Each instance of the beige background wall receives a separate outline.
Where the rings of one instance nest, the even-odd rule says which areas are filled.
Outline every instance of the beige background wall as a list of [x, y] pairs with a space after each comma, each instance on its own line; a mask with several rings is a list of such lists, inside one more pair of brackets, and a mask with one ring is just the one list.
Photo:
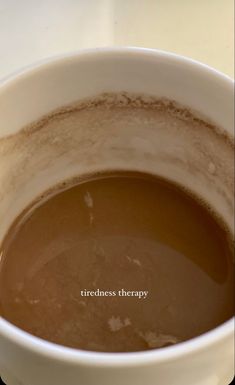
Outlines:
[[0, 79], [4, 77], [21, 67], [51, 55], [87, 47], [114, 45], [133, 45], [164, 49], [195, 58], [214, 67], [230, 76], [233, 76], [234, 64], [234, 0], [228, 0], [39, 0], [0, 0]]

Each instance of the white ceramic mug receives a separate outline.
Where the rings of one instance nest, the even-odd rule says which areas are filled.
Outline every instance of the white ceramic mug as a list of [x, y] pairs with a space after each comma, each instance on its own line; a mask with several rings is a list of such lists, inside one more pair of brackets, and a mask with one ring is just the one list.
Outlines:
[[[233, 221], [233, 213], [225, 198], [226, 193], [231, 199], [232, 191], [225, 191], [224, 175], [219, 169], [217, 173], [213, 160], [214, 154], [226, 167], [226, 177], [232, 178], [233, 172], [232, 159], [226, 159], [223, 147], [211, 149], [206, 137], [201, 139], [210, 154], [211, 162], [206, 164], [206, 157], [200, 165], [202, 171], [208, 170], [191, 176], [186, 166], [188, 162], [195, 162], [196, 150], [192, 151], [191, 144], [182, 137], [177, 140], [185, 142], [183, 146], [170, 145], [176, 138], [168, 138], [169, 146], [162, 146], [157, 135], [145, 131], [136, 133], [139, 141], [133, 140], [135, 131], [121, 130], [118, 137], [112, 136], [112, 132], [100, 133], [100, 137], [105, 135], [105, 147], [91, 147], [89, 139], [90, 133], [79, 132], [75, 135], [85, 135], [82, 145], [76, 149], [77, 158], [72, 161], [69, 154], [59, 155], [52, 161], [50, 153], [43, 148], [33, 155], [28, 148], [23, 154], [20, 145], [15, 151], [9, 151], [8, 145], [3, 146], [5, 138], [18, 132], [21, 128], [48, 113], [62, 106], [105, 92], [117, 92], [124, 91], [172, 99], [196, 111], [222, 128], [228, 136], [233, 137], [233, 84], [232, 80], [212, 69], [196, 62], [176, 55], [153, 50], [130, 48], [89, 50], [49, 60], [29, 68], [3, 82], [0, 87], [0, 238], [2, 239], [13, 219], [35, 196], [62, 179], [91, 168], [111, 167], [118, 165], [125, 168], [126, 159], [120, 156], [132, 149], [132, 156], [128, 162], [128, 168], [151, 170], [185, 184], [210, 201], [231, 228]], [[0, 373], [8, 385], [195, 385], [228, 385], [233, 378], [233, 319], [213, 330], [191, 340], [168, 348], [134, 353], [100, 353], [75, 350], [56, 345], [27, 334], [0, 317]], [[168, 155], [170, 161], [158, 162], [159, 151]], [[88, 163], [91, 151], [96, 158], [95, 166]], [[178, 162], [172, 162], [172, 152], [182, 160], [181, 167]], [[152, 157], [144, 156], [151, 150]]]

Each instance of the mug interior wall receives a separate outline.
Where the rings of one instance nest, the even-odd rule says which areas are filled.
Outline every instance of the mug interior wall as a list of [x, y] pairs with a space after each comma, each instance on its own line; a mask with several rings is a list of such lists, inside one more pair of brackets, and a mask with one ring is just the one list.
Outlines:
[[[170, 130], [160, 130], [150, 124], [135, 125], [134, 119], [127, 116], [118, 120], [118, 129], [105, 124], [94, 125], [92, 122], [84, 127], [82, 123], [74, 129], [66, 132], [54, 127], [53, 138], [47, 139], [46, 134], [43, 141], [38, 140], [36, 147], [24, 140], [16, 145], [12, 138], [21, 128], [57, 108], [104, 92], [126, 92], [151, 95], [172, 99], [200, 113], [220, 126], [231, 136], [233, 118], [232, 89], [227, 83], [215, 78], [206, 71], [200, 71], [195, 67], [174, 60], [170, 61], [164, 56], [155, 57], [150, 55], [139, 56], [133, 53], [129, 55], [116, 52], [113, 56], [109, 54], [93, 56], [88, 54], [83, 57], [67, 58], [22, 75], [16, 80], [5, 85], [0, 93], [0, 218], [0, 241], [17, 214], [35, 198], [57, 183], [75, 176], [105, 170], [119, 169], [137, 170], [159, 175], [183, 185], [210, 203], [229, 226], [233, 228], [233, 149], [225, 140], [216, 139], [212, 144], [207, 132], [200, 132], [200, 141], [204, 146], [197, 146], [199, 133], [195, 129], [195, 135], [172, 134]], [[62, 145], [56, 145], [56, 137]]]

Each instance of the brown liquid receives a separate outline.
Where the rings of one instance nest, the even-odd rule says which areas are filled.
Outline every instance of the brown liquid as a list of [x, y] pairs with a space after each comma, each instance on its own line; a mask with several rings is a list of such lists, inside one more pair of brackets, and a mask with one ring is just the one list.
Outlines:
[[232, 254], [225, 229], [202, 204], [171, 183], [147, 175], [135, 173], [114, 173], [88, 179], [63, 191], [58, 191], [35, 207], [31, 206], [14, 223], [2, 245], [2, 260], [0, 274], [0, 311], [2, 316], [19, 327], [35, 335], [59, 344], [88, 350], [118, 352], [143, 350], [171, 345], [191, 338], [207, 331], [229, 319], [233, 314], [233, 269]]

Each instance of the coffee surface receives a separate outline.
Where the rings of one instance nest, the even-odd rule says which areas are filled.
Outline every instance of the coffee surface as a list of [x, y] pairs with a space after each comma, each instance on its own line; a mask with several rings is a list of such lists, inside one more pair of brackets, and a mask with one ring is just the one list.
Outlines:
[[172, 345], [202, 334], [229, 319], [233, 314], [233, 270], [232, 253], [225, 228], [200, 202], [177, 186], [153, 176], [134, 172], [114, 172], [90, 176], [63, 190], [55, 190], [42, 201], [32, 205], [14, 222], [1, 246], [0, 283], [0, 314], [12, 323], [32, 334], [47, 340], [70, 347], [96, 351], [123, 352], [144, 350]]

